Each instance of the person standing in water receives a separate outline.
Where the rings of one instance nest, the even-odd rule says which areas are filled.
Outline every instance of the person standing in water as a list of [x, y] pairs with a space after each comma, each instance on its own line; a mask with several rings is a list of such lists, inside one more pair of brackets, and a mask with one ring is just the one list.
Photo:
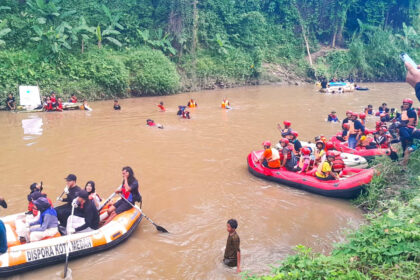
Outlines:
[[241, 259], [240, 248], [240, 238], [236, 231], [238, 224], [236, 220], [234, 219], [229, 219], [227, 222], [227, 230], [229, 234], [228, 237], [225, 250], [223, 262], [226, 265], [230, 267], [237, 267], [237, 273], [241, 273], [240, 263]]

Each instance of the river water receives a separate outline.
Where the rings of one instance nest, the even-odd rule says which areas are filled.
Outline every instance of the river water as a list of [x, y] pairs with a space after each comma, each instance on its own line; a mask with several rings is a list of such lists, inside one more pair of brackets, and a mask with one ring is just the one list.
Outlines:
[[[242, 268], [256, 274], [270, 272], [269, 264], [274, 264], [292, 252], [294, 246], [301, 244], [312, 247], [317, 251], [328, 253], [333, 243], [343, 239], [343, 229], [357, 228], [363, 221], [362, 213], [347, 201], [323, 197], [256, 178], [248, 172], [246, 161], [247, 153], [260, 148], [263, 140], [279, 141], [276, 124], [286, 119], [291, 121], [301, 140], [312, 140], [314, 136], [321, 134], [329, 136], [339, 130], [339, 125], [325, 122], [326, 115], [334, 108], [343, 119], [345, 110], [361, 111], [369, 103], [376, 108], [384, 101], [391, 107], [399, 107], [404, 97], [413, 97], [414, 93], [406, 84], [367, 84], [371, 91], [347, 93], [340, 95], [325, 95], [317, 93], [313, 86], [295, 87], [262, 86], [179, 94], [173, 96], [140, 98], [120, 100], [122, 111], [113, 111], [113, 101], [91, 102], [92, 111], [71, 111], [60, 113], [20, 113], [0, 112], [0, 195], [6, 197], [9, 209], [1, 209], [1, 216], [26, 210], [26, 197], [31, 183], [43, 181], [46, 193], [54, 200], [62, 192], [67, 174], [76, 173], [81, 188], [89, 180], [95, 180], [98, 194], [106, 198], [121, 182], [121, 168], [127, 165], [132, 167], [140, 183], [144, 212], [158, 224], [169, 230], [170, 234], [159, 234], [146, 219], [126, 242], [111, 250], [69, 262], [75, 279], [240, 279], [234, 270], [225, 267], [220, 263], [227, 237], [226, 220], [236, 218], [239, 223], [238, 232], [241, 238]], [[18, 276], [13, 279], [58, 279], [64, 265], [55, 265]], [[176, 115], [177, 106], [185, 104], [191, 97], [198, 101], [199, 107], [191, 110], [192, 120], [179, 119]], [[220, 109], [222, 97], [228, 97], [234, 109], [228, 111]], [[145, 126], [148, 117], [165, 126], [163, 130]], [[163, 100], [168, 110], [164, 113], [158, 112], [156, 104]], [[374, 127], [376, 119], [368, 117], [368, 127]]]

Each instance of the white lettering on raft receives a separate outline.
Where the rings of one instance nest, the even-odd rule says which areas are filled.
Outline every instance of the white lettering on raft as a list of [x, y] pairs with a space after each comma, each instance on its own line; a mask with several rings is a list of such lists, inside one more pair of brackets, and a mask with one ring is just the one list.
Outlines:
[[[28, 263], [34, 261], [48, 258], [60, 255], [66, 254], [67, 246], [67, 241], [66, 243], [62, 243], [55, 245], [39, 248], [28, 250], [26, 252], [26, 259]], [[75, 240], [70, 242], [70, 248], [69, 252], [73, 252], [82, 250], [93, 247], [92, 242], [90, 238], [82, 238], [84, 239]]]

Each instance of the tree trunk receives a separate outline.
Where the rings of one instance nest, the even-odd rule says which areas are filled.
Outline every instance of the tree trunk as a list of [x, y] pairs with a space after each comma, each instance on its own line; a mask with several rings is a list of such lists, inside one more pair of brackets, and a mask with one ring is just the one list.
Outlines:
[[101, 49], [102, 47], [102, 41], [100, 40], [98, 40], [98, 48]]
[[84, 41], [82, 38], [81, 47], [81, 53], [84, 53]]
[[334, 48], [335, 48], [336, 44], [337, 33], [337, 29], [338, 29], [336, 25], [336, 29], [335, 27], [331, 43], [331, 47]]
[[310, 51], [309, 44], [306, 34], [306, 31], [303, 20], [300, 14], [300, 12], [295, 1], [295, 8], [297, 12], [299, 23], [301, 27], [302, 33], [303, 38], [305, 43], [307, 53], [309, 62], [311, 67], [313, 67], [313, 65]]
[[197, 34], [198, 20], [197, 5], [198, 1], [196, 0], [194, 0], [193, 5], [193, 35], [192, 33], [193, 38], [192, 43], [192, 47], [191, 51], [193, 55], [195, 55], [197, 44]]

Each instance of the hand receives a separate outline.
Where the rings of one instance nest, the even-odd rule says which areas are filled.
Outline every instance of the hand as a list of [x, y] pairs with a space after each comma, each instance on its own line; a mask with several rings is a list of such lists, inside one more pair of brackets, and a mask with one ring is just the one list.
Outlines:
[[420, 66], [417, 67], [417, 69], [410, 64], [406, 62], [405, 61], [405, 66], [407, 70], [406, 81], [414, 88], [416, 84], [420, 82]]
[[65, 194], [69, 194], [69, 190], [67, 186], [64, 188], [64, 192]]
[[76, 232], [76, 229], [74, 228], [70, 228], [69, 230], [69, 234], [72, 234]]
[[57, 197], [57, 201], [62, 201], [64, 200], [60, 197]]

